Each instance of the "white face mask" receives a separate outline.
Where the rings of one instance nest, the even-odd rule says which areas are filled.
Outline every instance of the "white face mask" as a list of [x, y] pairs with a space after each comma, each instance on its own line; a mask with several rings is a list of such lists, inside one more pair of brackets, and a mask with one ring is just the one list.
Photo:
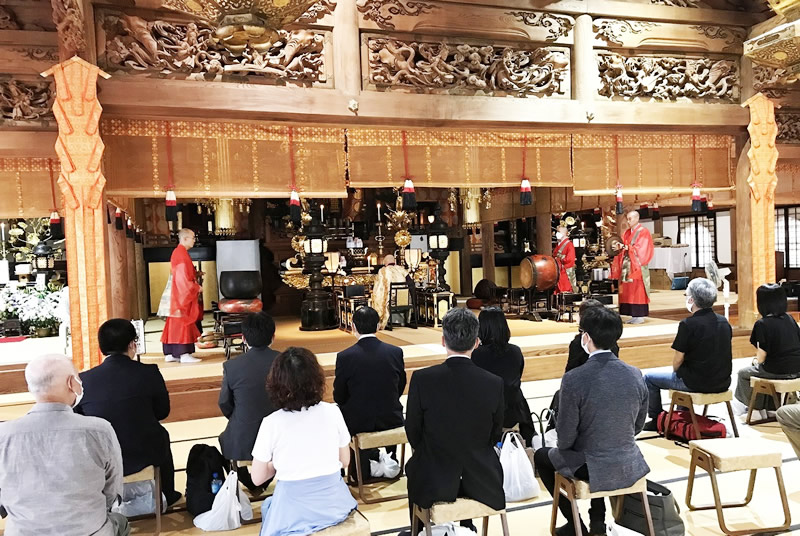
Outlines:
[[79, 394], [72, 391], [74, 395], [75, 393], [76, 398], [72, 406], [73, 409], [80, 403], [84, 395], [84, 391], [83, 388], [82, 383], [78, 377], [77, 376], [73, 376], [77, 381], [80, 386], [81, 384], [81, 393]]
[[584, 336], [587, 333], [583, 333], [585, 334], [582, 334], [580, 343], [583, 350], [586, 354], [590, 354], [591, 353], [588, 346], [588, 343], [585, 342]]
[[686, 306], [689, 313], [692, 313], [693, 311], [693, 304], [694, 306], [693, 300], [691, 297], [687, 297], [686, 302]]
[[556, 233], [556, 238], [559, 240], [563, 239], [564, 237], [563, 233], [559, 232]]

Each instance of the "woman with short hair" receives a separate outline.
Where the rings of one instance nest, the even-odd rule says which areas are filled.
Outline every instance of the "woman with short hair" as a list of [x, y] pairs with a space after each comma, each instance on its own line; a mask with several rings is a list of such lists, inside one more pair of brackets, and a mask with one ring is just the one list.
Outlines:
[[349, 464], [350, 454], [349, 448], [350, 436], [342, 415], [337, 405], [322, 401], [325, 383], [323, 370], [312, 352], [304, 348], [290, 347], [275, 358], [266, 382], [266, 388], [276, 408], [275, 412], [263, 418], [253, 450], [252, 480], [257, 486], [274, 477], [277, 481], [273, 495], [265, 500], [262, 509], [262, 521], [261, 536], [274, 536], [288, 534], [310, 534], [344, 521], [357, 505], [341, 477], [341, 470]]
[[520, 436], [530, 445], [535, 431], [529, 407], [521, 388], [521, 378], [524, 368], [524, 358], [519, 347], [510, 343], [510, 329], [503, 312], [499, 307], [486, 307], [479, 313], [479, 334], [480, 345], [472, 354], [472, 361], [481, 368], [502, 378], [504, 382], [504, 428], [511, 428], [519, 423]]
[[[752, 393], [750, 377], [758, 377], [772, 379], [791, 379], [800, 377], [800, 329], [794, 318], [787, 313], [787, 298], [784, 288], [777, 284], [763, 284], [757, 290], [757, 307], [762, 318], [756, 321], [749, 342], [758, 349], [752, 365], [739, 370], [735, 396], [742, 404], [749, 405]], [[763, 394], [756, 398], [753, 409], [758, 410], [767, 409], [774, 410], [774, 404]]]

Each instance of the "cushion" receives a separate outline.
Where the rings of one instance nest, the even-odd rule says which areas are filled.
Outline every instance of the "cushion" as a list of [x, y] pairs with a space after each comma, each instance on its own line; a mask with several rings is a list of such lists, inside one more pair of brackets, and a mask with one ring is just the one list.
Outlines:
[[353, 511], [344, 521], [336, 525], [329, 527], [318, 532], [311, 533], [322, 536], [370, 536], [371, 531], [369, 523], [365, 517], [358, 511]]
[[483, 299], [475, 298], [469, 298], [466, 302], [466, 309], [478, 310], [488, 303], [488, 301]]
[[768, 383], [772, 385], [778, 393], [783, 393], [800, 391], [800, 378], [794, 379], [770, 379], [755, 377], [751, 377], [750, 380], [751, 386], [755, 386], [757, 382]]
[[263, 304], [261, 300], [257, 298], [253, 299], [220, 299], [218, 306], [220, 311], [227, 313], [254, 313], [259, 312], [263, 309]]
[[680, 393], [690, 395], [694, 405], [706, 405], [726, 402], [732, 400], [732, 395], [731, 391], [727, 391], [719, 393], [702, 393], [674, 390], [670, 390], [669, 395], [671, 400], [674, 393]]
[[589, 499], [616, 496], [643, 492], [647, 490], [647, 481], [645, 476], [630, 487], [622, 489], [591, 493], [589, 483], [581, 480], [573, 480], [578, 500], [579, 499]]
[[782, 462], [781, 444], [770, 440], [756, 437], [741, 438], [707, 439], [690, 441], [690, 449], [699, 449], [706, 453], [712, 458], [715, 468], [722, 472], [728, 472], [764, 468], [780, 467]]
[[404, 444], [408, 442], [404, 426], [392, 429], [376, 432], [370, 432], [357, 434], [360, 449], [367, 449]]
[[125, 483], [139, 482], [143, 481], [154, 480], [155, 468], [154, 466], [149, 466], [136, 473], [130, 475], [124, 476], [123, 481]]
[[433, 524], [458, 521], [501, 514], [506, 510], [497, 511], [484, 504], [472, 499], [464, 498], [458, 498], [455, 502], [449, 503], [434, 503], [431, 509], [431, 520]]
[[207, 349], [216, 348], [218, 345], [216, 341], [215, 340], [212, 340], [208, 341], [199, 341], [195, 343], [196, 348], [201, 349]]

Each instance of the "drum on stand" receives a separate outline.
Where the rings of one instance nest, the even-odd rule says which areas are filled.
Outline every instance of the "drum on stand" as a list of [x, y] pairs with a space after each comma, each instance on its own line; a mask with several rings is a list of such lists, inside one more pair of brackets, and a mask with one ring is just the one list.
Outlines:
[[560, 264], [558, 260], [551, 256], [541, 255], [531, 255], [523, 259], [520, 265], [520, 279], [522, 287], [529, 290], [531, 289], [543, 292], [553, 289], [557, 285], [560, 274]]

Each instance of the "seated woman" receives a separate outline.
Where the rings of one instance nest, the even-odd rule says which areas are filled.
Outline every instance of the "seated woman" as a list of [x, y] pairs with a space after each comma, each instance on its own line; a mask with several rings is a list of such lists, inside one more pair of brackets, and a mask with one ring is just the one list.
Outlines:
[[263, 503], [261, 536], [273, 536], [287, 534], [310, 534], [344, 521], [357, 505], [341, 477], [341, 469], [349, 464], [350, 453], [349, 448], [350, 435], [340, 410], [336, 405], [321, 401], [324, 389], [324, 373], [314, 354], [305, 348], [290, 347], [276, 357], [267, 379], [266, 388], [277, 410], [263, 419], [253, 450], [252, 481], [259, 486], [274, 476], [277, 481], [274, 494]]
[[[762, 317], [756, 321], [752, 331], [750, 341], [757, 349], [757, 355], [752, 365], [738, 370], [738, 381], [735, 393], [737, 400], [744, 404], [749, 405], [752, 393], [750, 377], [758, 377], [772, 379], [790, 379], [800, 377], [800, 329], [796, 321], [787, 312], [787, 297], [784, 289], [779, 284], [764, 284], [757, 289], [757, 308]], [[762, 394], [756, 399], [753, 410], [774, 409], [774, 403]]]
[[504, 382], [504, 428], [510, 428], [519, 424], [520, 435], [530, 446], [535, 431], [529, 407], [521, 389], [521, 378], [524, 367], [524, 358], [519, 347], [510, 343], [510, 330], [503, 312], [499, 307], [490, 307], [482, 310], [479, 315], [479, 335], [480, 344], [472, 354], [472, 361], [480, 367], [502, 378]]

